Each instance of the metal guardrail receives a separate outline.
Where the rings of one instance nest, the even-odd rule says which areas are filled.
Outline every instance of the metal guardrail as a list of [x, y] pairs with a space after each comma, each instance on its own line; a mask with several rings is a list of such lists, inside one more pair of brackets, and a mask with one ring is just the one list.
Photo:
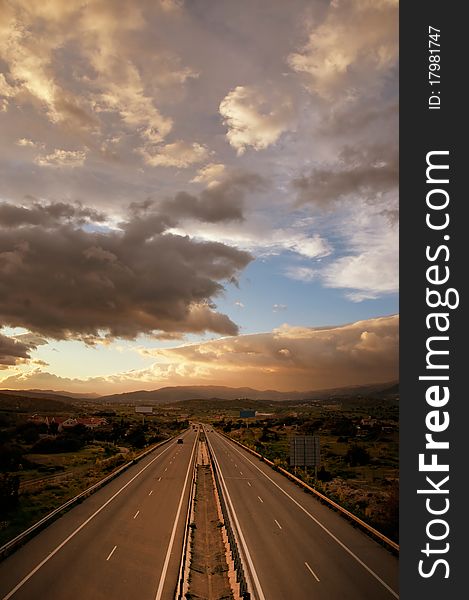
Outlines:
[[276, 465], [271, 461], [259, 453], [223, 433], [218, 432], [226, 438], [241, 447], [290, 479], [319, 498], [321, 501], [337, 510], [347, 518], [357, 524], [369, 534], [376, 538], [396, 552], [399, 553], [400, 548], [398, 544], [356, 516], [352, 513], [306, 483], [285, 469]]
[[181, 434], [178, 434], [156, 444], [117, 469], [104, 478], [55, 509], [17, 536], [0, 547], [0, 561], [4, 559], [40, 531], [57, 519], [62, 513], [81, 501], [94, 493], [136, 463], [159, 447], [173, 440]]
[[[197, 450], [194, 456], [194, 461], [191, 485], [190, 489], [184, 534], [181, 561], [178, 576], [178, 581], [175, 594], [175, 600], [184, 600], [186, 592], [186, 586], [187, 582], [185, 577], [187, 570], [189, 555], [189, 547], [191, 524], [191, 518], [193, 510], [196, 482], [196, 474], [197, 470], [195, 466], [197, 458]], [[197, 442], [195, 443], [199, 444], [199, 434], [197, 434]]]
[[235, 533], [230, 518], [220, 480], [218, 470], [218, 466], [213, 456], [211, 445], [207, 443], [207, 446], [213, 468], [214, 477], [216, 486], [224, 521], [224, 524], [227, 535], [234, 567], [236, 574], [236, 581], [239, 585], [240, 595], [243, 600], [251, 600], [251, 595], [249, 591], [243, 565], [242, 559], [239, 551]]
[[75, 474], [75, 471], [69, 470], [47, 476], [21, 480], [19, 484], [19, 491], [22, 492], [27, 489], [31, 487], [43, 485], [56, 481], [69, 478]]

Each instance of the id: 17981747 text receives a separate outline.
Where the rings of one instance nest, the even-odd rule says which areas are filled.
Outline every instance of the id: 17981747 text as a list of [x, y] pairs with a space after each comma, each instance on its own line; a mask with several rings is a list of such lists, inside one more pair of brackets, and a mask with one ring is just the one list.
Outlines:
[[436, 110], [441, 108], [441, 97], [440, 93], [441, 77], [441, 63], [440, 65], [441, 56], [440, 51], [441, 51], [439, 39], [440, 39], [440, 29], [429, 25], [428, 30], [428, 78], [431, 91], [428, 100], [428, 108], [431, 110]]

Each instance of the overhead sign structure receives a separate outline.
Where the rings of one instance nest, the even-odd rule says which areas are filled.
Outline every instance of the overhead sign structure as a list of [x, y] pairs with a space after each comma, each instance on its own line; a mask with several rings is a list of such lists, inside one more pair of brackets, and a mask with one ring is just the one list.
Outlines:
[[135, 412], [137, 413], [148, 414], [152, 414], [153, 412], [153, 407], [151, 406], [136, 406], [135, 408]]
[[305, 467], [311, 466], [316, 468], [320, 466], [320, 439], [318, 435], [310, 435], [306, 436], [295, 436], [290, 439], [290, 465], [296, 467], [300, 466]]

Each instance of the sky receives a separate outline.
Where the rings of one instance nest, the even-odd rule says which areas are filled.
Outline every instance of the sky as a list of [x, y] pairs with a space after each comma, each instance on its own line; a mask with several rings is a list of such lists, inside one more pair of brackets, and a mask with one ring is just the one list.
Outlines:
[[0, 387], [12, 389], [40, 388], [105, 394], [173, 385], [215, 384], [285, 390], [304, 390], [395, 380], [398, 376], [398, 6], [396, 0], [121, 0], [0, 0]]

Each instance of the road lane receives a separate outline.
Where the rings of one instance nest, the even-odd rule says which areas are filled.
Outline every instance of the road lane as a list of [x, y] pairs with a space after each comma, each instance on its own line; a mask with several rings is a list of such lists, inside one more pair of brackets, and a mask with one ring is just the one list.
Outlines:
[[269, 600], [280, 600], [292, 596], [298, 600], [322, 599], [327, 600], [391, 600], [397, 597], [398, 562], [396, 558], [337, 514], [263, 463], [225, 438], [216, 433], [208, 432], [208, 437], [218, 461], [264, 593]]
[[[192, 430], [183, 435], [185, 444], [169, 443], [157, 449], [78, 506], [71, 510], [10, 557], [0, 564], [0, 599], [33, 600], [45, 598], [49, 600], [76, 600], [82, 598], [124, 600], [131, 598], [154, 600], [172, 532], [178, 505], [194, 452], [196, 436]], [[175, 528], [173, 551], [168, 562], [165, 583], [161, 599], [172, 599], [177, 579], [184, 522], [183, 517]], [[189, 491], [186, 487], [182, 507], [187, 500]], [[22, 585], [10, 596], [11, 591], [23, 581]]]

